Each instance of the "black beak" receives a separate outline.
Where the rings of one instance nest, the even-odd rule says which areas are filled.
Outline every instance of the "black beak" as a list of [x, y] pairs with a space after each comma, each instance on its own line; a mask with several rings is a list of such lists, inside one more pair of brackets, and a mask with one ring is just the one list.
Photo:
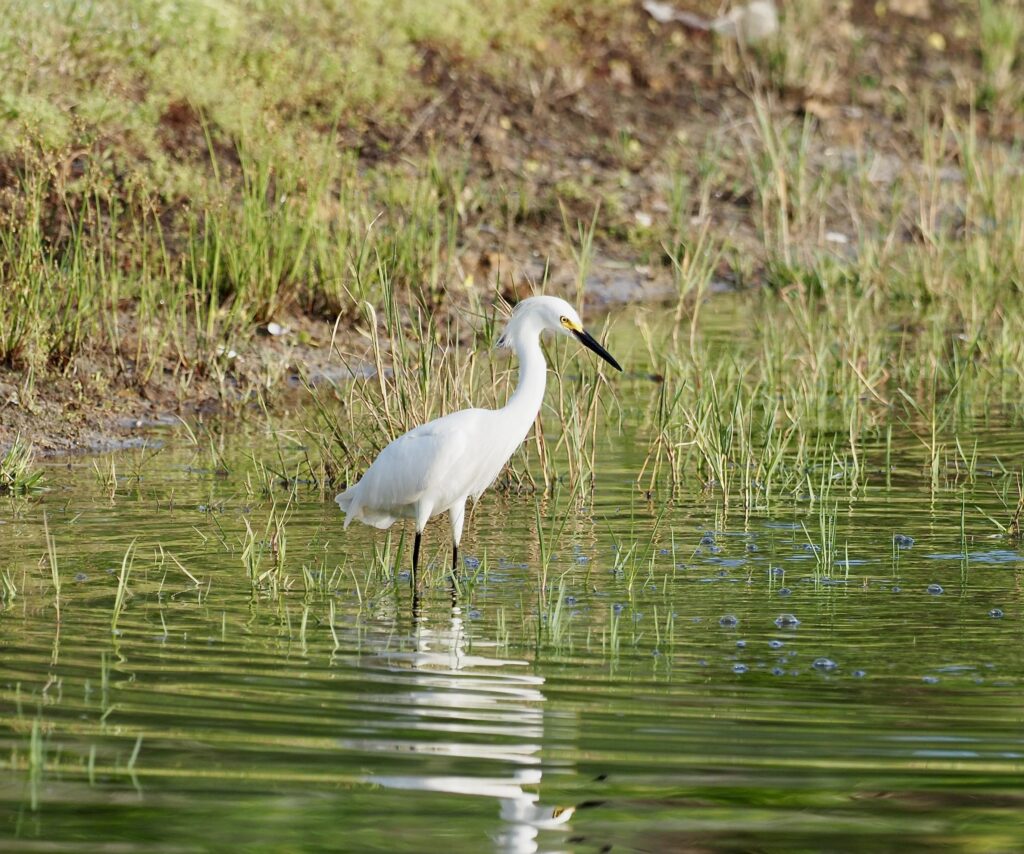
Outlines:
[[597, 354], [615, 368], [621, 372], [623, 370], [619, 363], [611, 355], [594, 337], [584, 330], [572, 330], [576, 338], [585, 346]]

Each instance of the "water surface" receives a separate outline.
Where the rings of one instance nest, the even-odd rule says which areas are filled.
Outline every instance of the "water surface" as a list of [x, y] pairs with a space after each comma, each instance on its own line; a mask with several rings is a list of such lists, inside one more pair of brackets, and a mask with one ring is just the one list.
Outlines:
[[[799, 497], [748, 510], [723, 507], [713, 489], [647, 496], [635, 483], [646, 449], [641, 412], [657, 388], [641, 375], [622, 380], [623, 426], [598, 440], [595, 493], [487, 494], [466, 526], [462, 583], [457, 589], [437, 570], [414, 618], [408, 574], [392, 565], [400, 540], [358, 526], [345, 531], [330, 496], [309, 485], [263, 493], [252, 476], [254, 461], [276, 457], [278, 442], [258, 431], [242, 430], [215, 453], [166, 435], [163, 449], [49, 464], [47, 493], [0, 505], [5, 593], [0, 603], [0, 847], [30, 850], [278, 850], [497, 851], [929, 849], [1020, 850], [1024, 775], [1021, 550], [991, 520], [1006, 518], [1012, 478], [1002, 463], [1020, 459], [1024, 441], [1018, 424], [992, 417], [977, 426], [978, 475], [932, 477], [916, 439], [896, 436], [888, 472], [871, 462], [852, 485], [840, 474], [827, 503], [835, 521], [836, 560], [821, 567], [820, 502]], [[430, 528], [424, 558], [439, 568], [447, 563], [446, 523]], [[44, 538], [43, 515], [54, 538], [60, 584], [60, 621]], [[258, 570], [273, 574], [254, 587], [246, 566], [246, 544], [264, 552]], [[273, 506], [285, 523], [276, 539], [265, 526]], [[119, 583], [126, 566], [124, 601], [114, 626]]]

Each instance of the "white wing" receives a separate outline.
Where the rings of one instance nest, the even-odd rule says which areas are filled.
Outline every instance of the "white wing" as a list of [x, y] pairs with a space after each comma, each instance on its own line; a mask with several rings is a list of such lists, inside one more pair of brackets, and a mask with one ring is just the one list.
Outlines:
[[486, 440], [486, 416], [491, 414], [488, 410], [472, 409], [457, 412], [415, 428], [391, 442], [380, 454], [357, 484], [335, 498], [346, 514], [346, 527], [353, 518], [381, 528], [388, 527], [399, 518], [414, 518], [425, 513], [426, 517], [445, 510], [456, 500], [468, 494], [478, 462], [475, 457]]

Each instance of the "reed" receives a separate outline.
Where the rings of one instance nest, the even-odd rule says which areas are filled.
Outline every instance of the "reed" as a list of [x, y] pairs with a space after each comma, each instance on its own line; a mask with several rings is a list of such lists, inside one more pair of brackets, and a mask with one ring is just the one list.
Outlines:
[[43, 517], [44, 537], [45, 537], [47, 558], [50, 571], [51, 582], [54, 590], [54, 605], [58, 625], [61, 620], [61, 581], [58, 566], [56, 544], [50, 533], [47, 516], [44, 511]]
[[117, 632], [117, 625], [125, 605], [132, 595], [128, 589], [128, 585], [133, 567], [136, 553], [136, 540], [133, 540], [125, 551], [117, 578], [117, 588], [111, 620], [111, 632]]

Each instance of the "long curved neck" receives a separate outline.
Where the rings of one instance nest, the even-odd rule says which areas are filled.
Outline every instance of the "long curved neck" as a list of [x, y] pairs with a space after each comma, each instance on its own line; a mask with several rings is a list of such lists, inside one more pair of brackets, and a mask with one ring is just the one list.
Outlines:
[[516, 337], [514, 345], [519, 362], [519, 378], [517, 386], [502, 411], [509, 424], [516, 424], [524, 437], [535, 420], [542, 404], [546, 385], [547, 363], [540, 345], [538, 333], [531, 331]]

